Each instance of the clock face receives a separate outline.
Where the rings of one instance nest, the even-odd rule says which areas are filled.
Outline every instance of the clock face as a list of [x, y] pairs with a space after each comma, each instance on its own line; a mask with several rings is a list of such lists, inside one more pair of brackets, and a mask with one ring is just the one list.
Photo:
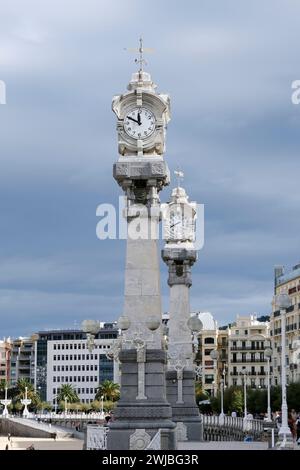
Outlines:
[[193, 221], [190, 217], [186, 217], [181, 211], [171, 212], [169, 222], [167, 229], [167, 239], [177, 241], [189, 240], [193, 240]]
[[131, 110], [124, 118], [124, 129], [127, 134], [131, 137], [135, 139], [144, 139], [152, 135], [155, 129], [155, 117], [153, 113], [149, 109], [142, 107], [136, 107]]

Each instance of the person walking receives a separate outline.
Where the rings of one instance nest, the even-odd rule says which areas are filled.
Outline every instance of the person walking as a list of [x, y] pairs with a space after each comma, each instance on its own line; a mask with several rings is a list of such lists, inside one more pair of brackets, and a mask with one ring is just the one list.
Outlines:
[[297, 444], [300, 445], [300, 415], [299, 413], [296, 421], [296, 425], [297, 439]]

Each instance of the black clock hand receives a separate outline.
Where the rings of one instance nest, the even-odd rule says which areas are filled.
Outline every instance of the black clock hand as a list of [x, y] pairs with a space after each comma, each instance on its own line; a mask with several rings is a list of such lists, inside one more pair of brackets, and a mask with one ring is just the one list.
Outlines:
[[140, 112], [138, 112], [138, 124], [141, 125], [141, 121]]
[[170, 226], [170, 228], [171, 228], [180, 223], [182, 222], [180, 221], [178, 221], [178, 222]]
[[128, 115], [127, 119], [131, 120], [139, 124], [140, 126], [140, 122], [137, 120], [136, 120], [133, 118], [129, 116]]

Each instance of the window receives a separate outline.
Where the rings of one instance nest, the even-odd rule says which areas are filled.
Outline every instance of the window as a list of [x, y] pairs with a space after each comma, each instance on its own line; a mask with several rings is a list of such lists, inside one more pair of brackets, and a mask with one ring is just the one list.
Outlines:
[[54, 364], [53, 369], [53, 371], [56, 371], [56, 366]]
[[56, 392], [56, 388], [53, 388], [53, 393], [55, 396]]
[[82, 388], [81, 391], [81, 393], [84, 393], [84, 390], [86, 389]]
[[61, 349], [61, 345], [59, 343], [57, 349], [60, 350]]
[[73, 369], [72, 365], [69, 366], [71, 372]]
[[85, 371], [85, 365], [82, 365], [82, 371]]
[[93, 388], [90, 388], [90, 394], [93, 394], [94, 393]]
[[235, 335], [239, 335], [239, 330], [235, 330]]
[[74, 347], [74, 349], [77, 349], [77, 344], [75, 342]]
[[80, 382], [81, 381], [81, 377], [79, 376], [78, 375], [77, 381]]
[[78, 371], [81, 371], [81, 365], [78, 365]]
[[205, 384], [212, 384], [212, 383], [214, 380], [214, 375], [205, 375]]
[[64, 372], [64, 368], [65, 368], [63, 364], [61, 367], [62, 372], [63, 370]]
[[73, 355], [70, 355], [70, 360], [73, 360]]
[[72, 351], [73, 347], [73, 344], [70, 344], [70, 348]]
[[89, 379], [89, 376], [86, 376], [86, 380], [88, 383]]
[[61, 356], [62, 360], [65, 360], [65, 356], [63, 355]]
[[89, 391], [89, 388], [86, 388], [86, 392], [88, 395]]
[[98, 360], [98, 356], [99, 355], [95, 354], [95, 360]]
[[93, 371], [93, 365], [91, 365], [90, 368], [91, 371]]
[[62, 350], [66, 349], [65, 348], [65, 345], [63, 343], [62, 345]]
[[57, 377], [57, 382], [60, 382], [60, 376]]
[[79, 353], [78, 358], [78, 360], [81, 360], [81, 355]]
[[94, 381], [97, 382], [97, 376], [94, 376]]
[[54, 344], [53, 349], [56, 350], [56, 344]]
[[54, 361], [56, 361], [56, 355], [54, 355], [53, 358]]
[[60, 365], [57, 366], [57, 371], [60, 371]]
[[93, 360], [93, 355], [92, 353], [90, 359]]
[[85, 354], [82, 355], [82, 360], [85, 360]]
[[86, 355], [86, 360], [87, 360], [91, 359], [89, 358], [89, 354]]
[[86, 370], [89, 371], [89, 365], [86, 365]]
[[69, 366], [67, 364], [65, 367], [66, 372], [67, 371], [69, 370]]
[[66, 345], [66, 350], [70, 349], [69, 348], [69, 345], [67, 343]]
[[244, 330], [244, 334], [247, 335], [248, 335], [248, 330]]
[[211, 349], [205, 349], [204, 352], [204, 354], [209, 356], [211, 351], [213, 350]]
[[97, 363], [95, 366], [94, 364], [94, 370], [97, 371], [98, 369]]
[[212, 337], [207, 337], [206, 339], [205, 337], [204, 343], [207, 344], [214, 344], [214, 338]]
[[53, 382], [56, 382], [56, 376], [53, 377]]

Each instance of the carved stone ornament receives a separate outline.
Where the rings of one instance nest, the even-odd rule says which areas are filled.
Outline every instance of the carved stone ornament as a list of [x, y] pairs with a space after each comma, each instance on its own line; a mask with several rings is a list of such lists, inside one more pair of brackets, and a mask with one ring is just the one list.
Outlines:
[[151, 441], [151, 437], [150, 436], [145, 430], [146, 429], [136, 429], [134, 433], [130, 435], [130, 443], [129, 450], [144, 450], [149, 445]]
[[188, 440], [187, 435], [187, 429], [186, 424], [185, 426], [183, 422], [178, 422], [175, 429], [177, 440], [178, 441], [186, 441]]

